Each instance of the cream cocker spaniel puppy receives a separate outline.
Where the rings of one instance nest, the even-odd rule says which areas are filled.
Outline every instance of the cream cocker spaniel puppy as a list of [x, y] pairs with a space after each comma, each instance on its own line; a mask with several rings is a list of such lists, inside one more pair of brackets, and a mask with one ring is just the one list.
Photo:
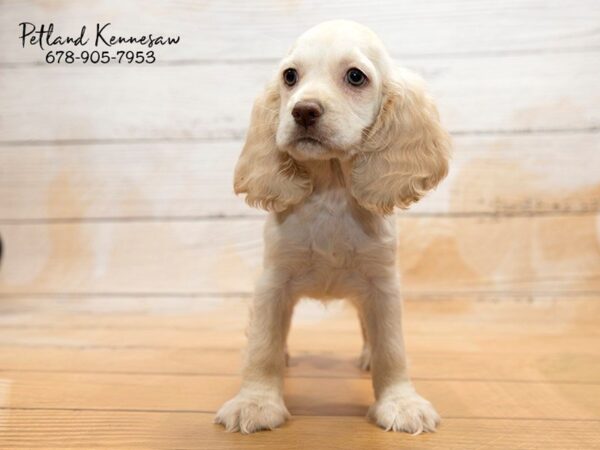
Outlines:
[[283, 378], [286, 361], [286, 340], [295, 303], [303, 296], [323, 300], [346, 298], [358, 309], [365, 341], [360, 366], [371, 369], [375, 399], [368, 416], [384, 429], [414, 433], [435, 430], [440, 418], [430, 403], [416, 393], [408, 377], [401, 321], [401, 303], [396, 258], [396, 229], [393, 208], [406, 208], [436, 186], [447, 174], [450, 140], [440, 123], [436, 107], [417, 76], [396, 66], [375, 34], [366, 27], [347, 21], [330, 21], [310, 29], [298, 39], [280, 65], [276, 77], [255, 102], [246, 141], [235, 171], [234, 192], [245, 193], [248, 204], [271, 211], [264, 229], [264, 270], [256, 287], [248, 333], [248, 344], [241, 391], [219, 409], [215, 421], [230, 430], [245, 433], [277, 427], [290, 416], [283, 399]]

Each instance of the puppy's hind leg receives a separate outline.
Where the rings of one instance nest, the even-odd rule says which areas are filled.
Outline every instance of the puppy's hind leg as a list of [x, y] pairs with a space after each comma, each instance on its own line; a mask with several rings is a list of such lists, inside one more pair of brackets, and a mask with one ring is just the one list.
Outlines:
[[285, 365], [285, 342], [295, 300], [290, 294], [286, 275], [273, 270], [266, 270], [257, 286], [247, 332], [248, 342], [241, 389], [237, 396], [225, 403], [216, 414], [215, 422], [224, 425], [227, 431], [250, 433], [265, 429], [272, 429], [282, 424], [290, 416], [283, 400], [283, 377]]
[[290, 359], [289, 348], [287, 341], [291, 325], [292, 318], [295, 301], [294, 303], [293, 301], [288, 310], [289, 316], [285, 321], [284, 338], [284, 344], [285, 366], [289, 367], [290, 363]]
[[368, 338], [366, 326], [365, 321], [359, 309], [358, 315], [360, 323], [361, 331], [363, 339], [363, 347], [359, 357], [358, 364], [361, 369], [365, 371], [369, 371], [371, 362], [371, 346]]

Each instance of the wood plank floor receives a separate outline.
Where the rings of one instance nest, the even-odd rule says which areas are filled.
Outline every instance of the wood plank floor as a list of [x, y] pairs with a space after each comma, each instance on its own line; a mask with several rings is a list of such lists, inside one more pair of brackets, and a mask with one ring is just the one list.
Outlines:
[[405, 304], [405, 324], [412, 374], [417, 388], [435, 404], [445, 420], [436, 434], [415, 436], [383, 432], [364, 418], [372, 397], [369, 375], [355, 367], [361, 338], [354, 311], [341, 302], [325, 308], [313, 301], [299, 304], [290, 338], [291, 361], [286, 376], [285, 398], [293, 417], [282, 429], [250, 436], [226, 433], [211, 421], [215, 410], [238, 389], [248, 298], [145, 298], [141, 296], [37, 299], [25, 296], [7, 296], [0, 305], [0, 448], [184, 448], [188, 449], [287, 448], [312, 448], [511, 449], [515, 448], [600, 449], [600, 302], [597, 297], [489, 301], [455, 298], [436, 300], [409, 298]]

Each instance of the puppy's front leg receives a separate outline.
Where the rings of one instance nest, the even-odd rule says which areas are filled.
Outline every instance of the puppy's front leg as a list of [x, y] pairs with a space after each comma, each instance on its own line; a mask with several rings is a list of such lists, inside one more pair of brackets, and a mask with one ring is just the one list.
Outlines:
[[417, 394], [408, 377], [406, 366], [406, 360], [401, 319], [402, 308], [397, 279], [395, 274], [389, 277], [371, 281], [366, 295], [358, 302], [372, 349], [371, 362], [372, 379], [376, 401], [369, 411], [369, 417], [385, 430], [402, 431], [418, 434], [424, 431], [430, 432], [434, 431], [441, 418], [429, 402]]
[[215, 422], [224, 425], [228, 431], [239, 431], [243, 433], [250, 433], [264, 429], [272, 429], [282, 424], [290, 416], [283, 402], [283, 375], [285, 364], [285, 342], [290, 323], [294, 302], [289, 292], [284, 275], [266, 270], [257, 286], [247, 334], [248, 338], [248, 345], [241, 389], [237, 396], [225, 403], [216, 414]]

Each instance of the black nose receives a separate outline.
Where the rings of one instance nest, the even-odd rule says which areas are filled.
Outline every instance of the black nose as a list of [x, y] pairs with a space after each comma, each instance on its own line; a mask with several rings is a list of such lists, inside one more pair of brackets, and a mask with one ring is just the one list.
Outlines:
[[319, 102], [313, 101], [299, 101], [294, 107], [292, 111], [292, 115], [296, 123], [306, 128], [316, 123], [317, 119], [323, 114], [323, 108]]

